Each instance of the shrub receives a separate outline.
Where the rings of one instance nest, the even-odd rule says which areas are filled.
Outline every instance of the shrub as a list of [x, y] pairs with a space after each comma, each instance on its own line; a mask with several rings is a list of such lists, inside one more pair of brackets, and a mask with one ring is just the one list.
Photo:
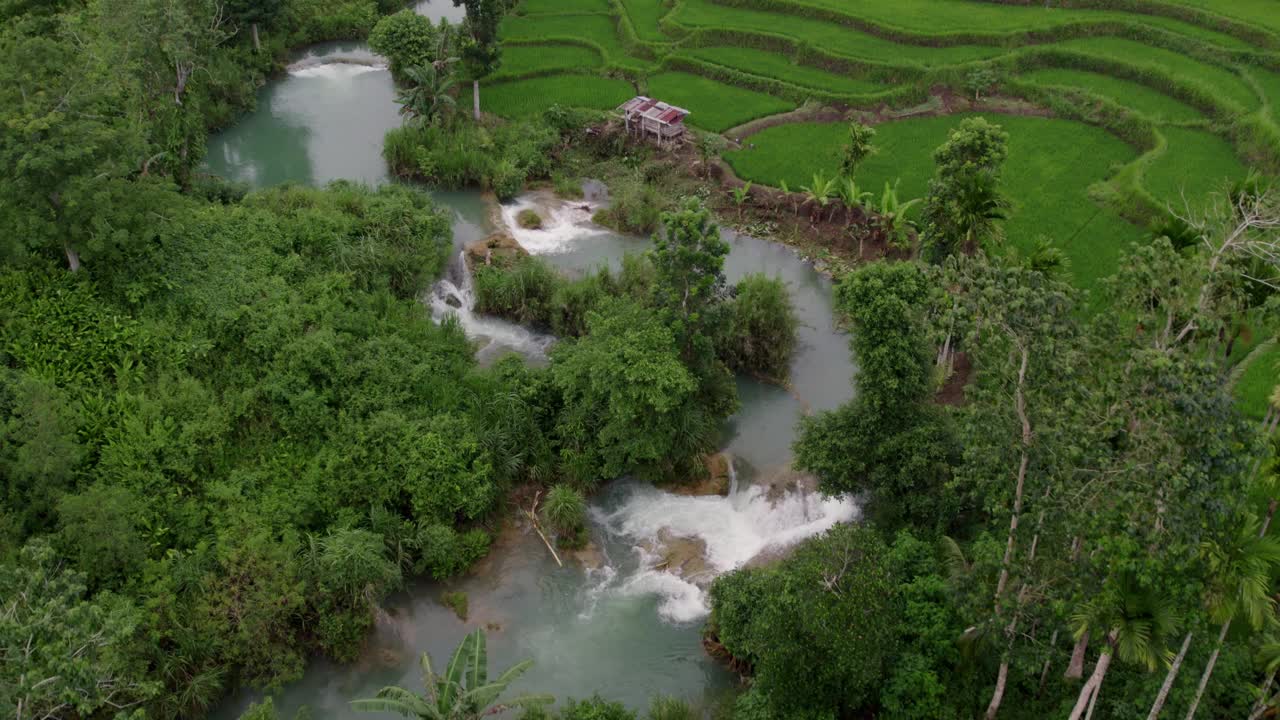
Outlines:
[[387, 58], [392, 74], [397, 77], [407, 68], [428, 64], [433, 60], [438, 31], [429, 19], [408, 8], [379, 20], [370, 33], [368, 40], [369, 47], [375, 52]]
[[569, 199], [579, 199], [583, 197], [583, 191], [581, 179], [576, 177], [562, 174], [553, 174], [552, 179], [555, 194], [560, 198]]
[[545, 522], [558, 533], [564, 535], [574, 535], [586, 525], [586, 503], [580, 491], [560, 483], [549, 490], [543, 503], [542, 512]]
[[433, 523], [422, 527], [417, 534], [416, 541], [420, 555], [414, 569], [419, 573], [430, 572], [436, 579], [443, 579], [460, 573], [477, 560], [487, 554], [490, 540], [486, 532], [478, 528], [460, 534], [449, 525]]
[[736, 296], [726, 309], [727, 317], [720, 327], [718, 353], [725, 364], [735, 371], [753, 373], [776, 379], [784, 379], [788, 372], [791, 355], [795, 347], [798, 322], [789, 294], [783, 281], [760, 274], [751, 274], [742, 279], [736, 287]]
[[488, 178], [488, 184], [500, 201], [505, 202], [511, 200], [523, 189], [526, 178], [526, 172], [509, 160], [504, 159], [494, 166]]
[[664, 199], [653, 187], [636, 176], [630, 176], [615, 182], [611, 189], [611, 205], [596, 214], [595, 221], [620, 232], [639, 234], [646, 234], [656, 231], [660, 223], [660, 217], [665, 208]]

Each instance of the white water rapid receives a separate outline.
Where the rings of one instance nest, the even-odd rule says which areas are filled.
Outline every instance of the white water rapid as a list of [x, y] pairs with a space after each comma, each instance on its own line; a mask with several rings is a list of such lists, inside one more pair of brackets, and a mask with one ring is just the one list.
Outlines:
[[[699, 620], [709, 612], [706, 589], [717, 575], [743, 566], [754, 558], [778, 551], [829, 529], [837, 523], [857, 519], [859, 511], [850, 498], [826, 498], [804, 488], [772, 493], [767, 485], [739, 485], [732, 471], [729, 495], [690, 496], [674, 494], [638, 483], [629, 485], [620, 503], [611, 512], [593, 508], [593, 517], [605, 533], [630, 545], [639, 562], [633, 572], [605, 573], [598, 578], [604, 593], [658, 596], [658, 614], [670, 621], [682, 624]], [[662, 566], [659, 548], [673, 537], [684, 543], [705, 543], [705, 568], [693, 574], [679, 575]]]
[[450, 263], [445, 276], [434, 285], [425, 300], [435, 321], [440, 322], [451, 316], [457, 320], [468, 337], [481, 343], [476, 356], [483, 361], [491, 360], [508, 351], [514, 351], [535, 362], [546, 361], [546, 352], [554, 341], [554, 337], [535, 332], [523, 326], [474, 311], [475, 298], [471, 274], [463, 252], [459, 252]]
[[[507, 230], [527, 252], [533, 255], [545, 255], [562, 254], [579, 249], [593, 239], [610, 234], [608, 230], [592, 223], [592, 215], [601, 208], [601, 203], [588, 200], [563, 201], [546, 191], [536, 191], [521, 195], [514, 202], [501, 206], [502, 218]], [[517, 217], [525, 210], [533, 210], [541, 219], [541, 227], [532, 229], [521, 227]]]

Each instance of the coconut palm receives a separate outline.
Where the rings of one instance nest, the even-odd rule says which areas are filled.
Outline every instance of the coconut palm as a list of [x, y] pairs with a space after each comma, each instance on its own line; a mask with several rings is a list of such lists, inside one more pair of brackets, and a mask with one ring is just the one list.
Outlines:
[[499, 702], [500, 697], [510, 684], [532, 666], [532, 660], [525, 660], [513, 666], [491, 683], [488, 678], [486, 642], [483, 630], [477, 629], [459, 643], [442, 676], [433, 671], [429, 654], [425, 653], [420, 657], [426, 695], [420, 695], [396, 686], [383, 687], [374, 698], [353, 701], [352, 705], [356, 710], [375, 712], [394, 712], [407, 717], [429, 720], [473, 720], [514, 708], [550, 704], [555, 699], [548, 695], [525, 695]]
[[899, 181], [895, 181], [892, 186], [886, 181], [879, 207], [879, 224], [884, 232], [886, 241], [895, 247], [902, 248], [909, 248], [911, 237], [910, 231], [913, 227], [913, 223], [905, 217], [906, 212], [922, 200], [918, 198], [903, 202], [899, 198], [897, 192]]
[[401, 105], [400, 113], [409, 122], [422, 125], [427, 125], [448, 119], [457, 105], [452, 93], [455, 81], [451, 70], [438, 68], [432, 64], [414, 66], [406, 69], [404, 75], [410, 85], [398, 94], [397, 100]]
[[1110, 595], [1086, 603], [1071, 617], [1077, 640], [1087, 634], [1105, 636], [1105, 641], [1092, 674], [1081, 690], [1068, 720], [1080, 720], [1095, 702], [1113, 658], [1117, 656], [1123, 661], [1144, 666], [1149, 671], [1154, 670], [1170, 655], [1165, 643], [1166, 638], [1176, 629], [1177, 621], [1170, 602], [1167, 597], [1126, 580]]
[[1234, 620], [1242, 617], [1255, 629], [1260, 629], [1273, 613], [1275, 602], [1270, 593], [1270, 578], [1275, 567], [1280, 564], [1280, 543], [1262, 533], [1262, 525], [1256, 518], [1249, 516], [1241, 525], [1237, 532], [1225, 544], [1209, 541], [1201, 546], [1212, 579], [1208, 594], [1208, 603], [1211, 617], [1221, 624], [1216, 645], [1207, 662], [1199, 682], [1196, 693], [1185, 717], [1190, 720], [1194, 717], [1213, 671], [1227, 634]]

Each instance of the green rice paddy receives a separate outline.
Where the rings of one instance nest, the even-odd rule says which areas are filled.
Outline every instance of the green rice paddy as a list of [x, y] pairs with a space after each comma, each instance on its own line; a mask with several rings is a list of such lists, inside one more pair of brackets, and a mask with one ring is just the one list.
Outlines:
[[1145, 184], [1155, 197], [1181, 211], [1189, 203], [1193, 209], [1200, 209], [1214, 193], [1222, 193], [1231, 182], [1242, 178], [1249, 172], [1236, 156], [1232, 146], [1222, 138], [1202, 130], [1169, 127], [1162, 130], [1168, 142], [1167, 150], [1146, 167]]
[[[974, 67], [985, 66], [996, 75], [996, 95], [1076, 88], [1135, 112], [1116, 119], [1089, 102], [1055, 104], [1063, 118], [987, 113], [1011, 133], [1003, 186], [1015, 205], [1004, 227], [1010, 248], [1030, 248], [1044, 235], [1064, 250], [1076, 285], [1089, 290], [1114, 272], [1124, 249], [1145, 239], [1145, 226], [1125, 221], [1119, 213], [1160, 213], [1151, 203], [1181, 205], [1184, 194], [1198, 203], [1248, 172], [1243, 155], [1273, 171], [1280, 169], [1280, 75], [1260, 53], [1280, 52], [1280, 7], [1275, 0], [1152, 0], [1124, 11], [971, 0], [522, 0], [500, 29], [505, 55], [501, 70], [482, 88], [482, 108], [505, 117], [531, 116], [554, 103], [611, 109], [638, 91], [691, 110], [686, 122], [698, 130], [722, 133], [746, 122], [792, 110], [805, 95], [876, 112], [880, 119], [905, 113], [910, 119], [878, 123], [877, 154], [864, 163], [858, 182], [874, 194], [899, 177], [903, 198], [922, 197], [933, 172], [932, 154], [960, 115], [909, 116], [943, 109], [939, 86], [964, 96], [964, 81]], [[846, 125], [790, 122], [746, 137], [743, 148], [725, 154], [737, 174], [760, 185], [807, 185], [817, 169], [834, 174]], [[1236, 390], [1251, 401], [1273, 379], [1242, 382]], [[760, 79], [749, 89], [720, 79], [737, 73]], [[1103, 193], [1089, 191], [1114, 178]], [[931, 93], [928, 105], [910, 108]]]
[[[1071, 273], [1079, 285], [1088, 289], [1113, 272], [1122, 249], [1143, 237], [1143, 231], [1123, 220], [1116, 212], [1092, 202], [1087, 193], [1088, 185], [1111, 174], [1113, 165], [1135, 159], [1136, 151], [1102, 130], [1074, 121], [988, 114], [987, 119], [1004, 127], [1010, 136], [1009, 159], [1005, 167], [1002, 187], [1015, 203], [1005, 227], [1009, 245], [1026, 249], [1033, 247], [1038, 238], [1045, 235], [1062, 247], [1071, 261]], [[840, 149], [845, 141], [845, 128], [837, 124], [798, 123], [772, 127], [748, 138], [746, 148], [725, 154], [738, 176], [775, 187], [785, 180], [793, 190], [809, 183], [814, 172], [821, 170], [829, 176], [837, 172]], [[885, 183], [899, 181], [899, 196], [906, 199], [924, 196], [934, 168], [931, 154], [963, 116], [936, 116], [895, 121], [878, 125], [875, 143], [880, 151], [863, 163], [857, 178], [860, 185], [878, 195]]]
[[791, 110], [795, 107], [793, 103], [760, 92], [738, 88], [708, 78], [681, 72], [665, 72], [649, 77], [648, 84], [648, 94], [692, 111], [687, 121], [700, 128], [717, 132], [721, 132], [754, 119]]
[[1203, 114], [1196, 109], [1176, 99], [1147, 86], [1134, 82], [1097, 73], [1066, 69], [1054, 68], [1040, 70], [1025, 74], [1020, 78], [1040, 85], [1070, 87], [1087, 91], [1125, 107], [1144, 114], [1153, 120], [1175, 122], [1193, 121], [1203, 119]]
[[498, 79], [525, 76], [559, 70], [569, 71], [594, 69], [603, 65], [603, 59], [597, 51], [590, 47], [575, 45], [552, 44], [522, 45], [505, 44], [502, 50], [502, 65], [493, 78]]
[[[482, 86], [480, 95], [482, 111], [508, 118], [516, 118], [536, 115], [553, 105], [602, 109], [612, 109], [634, 95], [633, 87], [627, 81], [591, 75], [556, 75], [495, 83]], [[470, 87], [466, 86], [465, 103], [468, 108], [471, 102]]]
[[717, 46], [691, 49], [682, 53], [692, 58], [749, 73], [780, 80], [804, 87], [840, 94], [871, 94], [886, 90], [892, 87], [856, 77], [830, 72], [811, 66], [796, 64], [786, 56], [779, 53], [740, 47]]
[[1209, 64], [1176, 52], [1143, 44], [1135, 41], [1112, 37], [1090, 37], [1070, 40], [1056, 44], [1058, 48], [1074, 50], [1119, 61], [1133, 66], [1157, 69], [1173, 76], [1177, 79], [1192, 82], [1216, 95], [1220, 95], [1247, 110], [1256, 109], [1260, 104], [1260, 98], [1241, 76], [1225, 67]]

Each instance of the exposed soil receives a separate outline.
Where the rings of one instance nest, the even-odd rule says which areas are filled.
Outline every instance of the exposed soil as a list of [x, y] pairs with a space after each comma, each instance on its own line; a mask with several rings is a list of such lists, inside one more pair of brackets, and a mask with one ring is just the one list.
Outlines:
[[465, 250], [469, 263], [473, 266], [494, 264], [505, 265], [523, 256], [528, 255], [527, 251], [508, 233], [500, 231], [492, 234], [484, 239], [466, 245]]

